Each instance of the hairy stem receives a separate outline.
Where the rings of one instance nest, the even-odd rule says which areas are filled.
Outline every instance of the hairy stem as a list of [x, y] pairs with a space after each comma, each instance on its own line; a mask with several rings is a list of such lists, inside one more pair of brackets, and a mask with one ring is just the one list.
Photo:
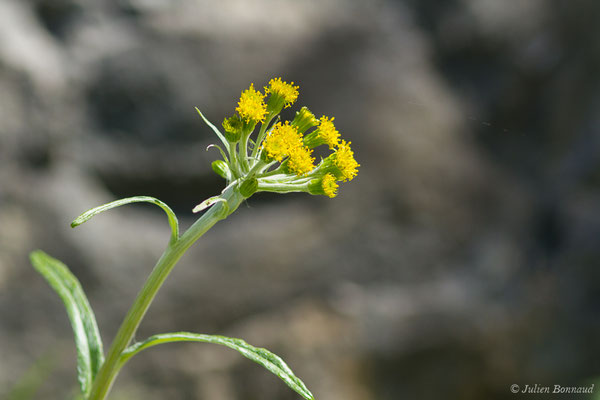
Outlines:
[[158, 291], [177, 262], [189, 247], [220, 220], [225, 218], [236, 210], [244, 199], [235, 187], [231, 186], [220, 196], [227, 201], [217, 203], [213, 206], [200, 218], [180, 237], [176, 241], [170, 242], [168, 246], [158, 261], [135, 300], [122, 323], [110, 348], [106, 359], [94, 381], [88, 400], [104, 400], [108, 394], [118, 374], [121, 365], [119, 361], [122, 353], [130, 343], [137, 329]]

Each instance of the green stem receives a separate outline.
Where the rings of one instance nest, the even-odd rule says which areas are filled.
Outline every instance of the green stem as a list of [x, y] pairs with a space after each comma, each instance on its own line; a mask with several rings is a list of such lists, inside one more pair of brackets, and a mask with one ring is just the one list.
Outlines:
[[259, 149], [260, 145], [262, 142], [265, 136], [266, 131], [269, 125], [273, 119], [277, 114], [272, 113], [268, 115], [266, 120], [262, 125], [257, 137], [256, 143], [252, 151], [251, 156], [252, 159], [256, 159]]
[[[283, 176], [288, 176], [284, 174], [283, 169], [281, 165], [280, 165], [275, 169], [267, 172], [261, 173], [261, 178], [267, 177], [271, 177], [275, 175], [281, 174]], [[269, 168], [275, 163], [273, 162], [269, 164]]]
[[309, 181], [300, 182], [292, 183], [268, 182], [258, 180], [258, 191], [266, 191], [278, 193], [306, 192], [308, 191], [308, 185]]
[[220, 202], [215, 204], [200, 218], [177, 240], [169, 244], [146, 281], [121, 325], [112, 344], [106, 359], [94, 381], [88, 400], [104, 400], [109, 392], [121, 366], [119, 361], [122, 353], [130, 343], [137, 329], [158, 291], [177, 262], [189, 247], [220, 220], [224, 219], [238, 208], [244, 198], [235, 187], [231, 186], [223, 192], [221, 196], [228, 203]]
[[238, 160], [237, 151], [237, 144], [234, 143], [230, 145], [232, 149], [230, 156], [231, 158], [230, 168], [232, 172], [233, 178], [233, 180], [238, 179], [242, 174]]

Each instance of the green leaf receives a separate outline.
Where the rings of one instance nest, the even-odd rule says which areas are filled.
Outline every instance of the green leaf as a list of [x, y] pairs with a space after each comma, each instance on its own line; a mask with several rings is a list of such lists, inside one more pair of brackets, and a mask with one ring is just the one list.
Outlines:
[[284, 361], [279, 357], [266, 349], [254, 347], [241, 339], [232, 338], [216, 335], [209, 335], [184, 332], [169, 333], [154, 335], [142, 342], [137, 343], [124, 350], [121, 356], [121, 366], [125, 363], [132, 357], [144, 349], [164, 343], [188, 341], [211, 343], [226, 346], [239, 352], [244, 356], [261, 365], [284, 381], [289, 387], [308, 400], [314, 400], [314, 397], [301, 380], [297, 378]]
[[71, 227], [74, 228], [82, 224], [90, 219], [95, 215], [113, 208], [132, 203], [141, 202], [146, 202], [154, 204], [162, 208], [167, 215], [172, 234], [171, 240], [174, 241], [178, 239], [179, 235], [179, 229], [177, 217], [168, 205], [161, 201], [153, 197], [145, 196], [136, 196], [118, 200], [96, 207], [85, 212], [79, 216], [71, 223]]
[[53, 289], [58, 293], [64, 304], [73, 329], [77, 351], [77, 363], [78, 379], [83, 394], [87, 396], [94, 379], [104, 360], [102, 343], [94, 315], [90, 305], [79, 282], [63, 263], [40, 250], [36, 250], [30, 254], [30, 259], [33, 266], [48, 282]]
[[221, 132], [204, 116], [200, 110], [196, 107], [196, 110], [203, 120], [214, 132], [219, 138], [229, 153], [230, 153], [230, 148], [229, 143]]
[[[225, 163], [229, 163], [229, 160], [227, 156], [221, 147], [215, 144], [211, 144], [207, 146], [206, 151], [208, 151], [212, 148], [214, 148], [218, 149], [218, 150], [223, 158], [223, 159]], [[219, 161], [223, 161], [221, 160], [216, 160]]]

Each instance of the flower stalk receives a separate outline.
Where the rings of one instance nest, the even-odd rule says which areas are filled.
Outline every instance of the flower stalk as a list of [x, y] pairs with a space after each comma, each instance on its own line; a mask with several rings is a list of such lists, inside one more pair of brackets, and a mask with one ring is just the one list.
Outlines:
[[158, 261], [135, 300], [119, 329], [109, 350], [108, 355], [95, 380], [88, 400], [104, 400], [111, 388], [122, 364], [121, 355], [130, 344], [143, 318], [160, 288], [178, 261], [188, 248], [220, 220], [224, 219], [238, 208], [244, 198], [235, 187], [228, 187], [220, 197], [226, 202], [219, 202], [212, 207], [175, 241], [170, 243]]

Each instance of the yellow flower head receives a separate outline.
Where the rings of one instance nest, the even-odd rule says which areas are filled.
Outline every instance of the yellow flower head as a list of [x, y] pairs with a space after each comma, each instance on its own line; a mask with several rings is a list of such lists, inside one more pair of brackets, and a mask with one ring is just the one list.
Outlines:
[[304, 138], [304, 143], [307, 147], [312, 148], [325, 144], [332, 150], [339, 144], [340, 139], [340, 135], [333, 122], [334, 118], [324, 116], [319, 120], [314, 120], [319, 124], [318, 128], [308, 134]]
[[237, 114], [229, 118], [225, 118], [222, 124], [224, 130], [224, 134], [227, 140], [233, 143], [237, 142], [240, 138], [242, 133], [243, 127], [243, 121]]
[[336, 182], [336, 179], [334, 175], [330, 173], [328, 173], [323, 176], [319, 178], [311, 180], [308, 186], [308, 190], [310, 194], [317, 195], [325, 195], [331, 198], [336, 197], [339, 186]]
[[319, 121], [314, 115], [308, 108], [304, 106], [298, 111], [297, 111], [295, 116], [292, 122], [292, 125], [296, 126], [299, 132], [303, 133], [307, 130], [319, 124]]
[[333, 162], [336, 168], [339, 172], [338, 178], [343, 181], [348, 181], [353, 179], [357, 174], [357, 170], [360, 165], [356, 161], [354, 158], [354, 154], [350, 147], [351, 142], [346, 142], [345, 140], [341, 140], [339, 146], [333, 155]]
[[302, 139], [300, 134], [295, 126], [289, 124], [289, 120], [284, 123], [278, 122], [273, 128], [271, 132], [264, 140], [261, 146], [268, 160], [276, 160], [280, 162], [291, 153], [292, 149], [302, 146]]
[[340, 135], [338, 131], [335, 127], [333, 121], [334, 117], [331, 118], [324, 116], [320, 118], [320, 123], [318, 129], [317, 128], [318, 135], [329, 147], [329, 148], [333, 150], [335, 146], [339, 145]]
[[269, 86], [265, 88], [265, 93], [280, 97], [283, 99], [285, 107], [290, 107], [296, 100], [299, 94], [299, 86], [293, 86], [294, 82], [288, 83], [284, 82], [280, 77], [278, 78], [274, 78], [269, 81]]
[[314, 169], [314, 157], [311, 156], [312, 151], [305, 146], [296, 146], [290, 149], [289, 159], [287, 161], [287, 169], [291, 172], [295, 173], [296, 175], [301, 176], [306, 174]]
[[284, 137], [280, 135], [275, 135], [271, 134], [264, 139], [262, 147], [266, 156], [269, 161], [276, 160], [280, 162], [287, 156], [289, 146]]
[[260, 92], [255, 90], [252, 83], [250, 87], [242, 92], [236, 110], [244, 121], [249, 122], [264, 122], [266, 113], [267, 113], [266, 106], [264, 99], [265, 95]]
[[336, 182], [334, 175], [327, 173], [323, 178], [321, 182], [322, 189], [325, 195], [326, 195], [331, 198], [334, 198], [337, 194], [337, 193], [339, 186]]
[[276, 115], [285, 107], [290, 107], [296, 100], [298, 96], [298, 86], [294, 86], [293, 82], [289, 84], [281, 80], [281, 78], [270, 79], [269, 86], [265, 87], [265, 93], [270, 94], [267, 103], [267, 110], [270, 115]]

